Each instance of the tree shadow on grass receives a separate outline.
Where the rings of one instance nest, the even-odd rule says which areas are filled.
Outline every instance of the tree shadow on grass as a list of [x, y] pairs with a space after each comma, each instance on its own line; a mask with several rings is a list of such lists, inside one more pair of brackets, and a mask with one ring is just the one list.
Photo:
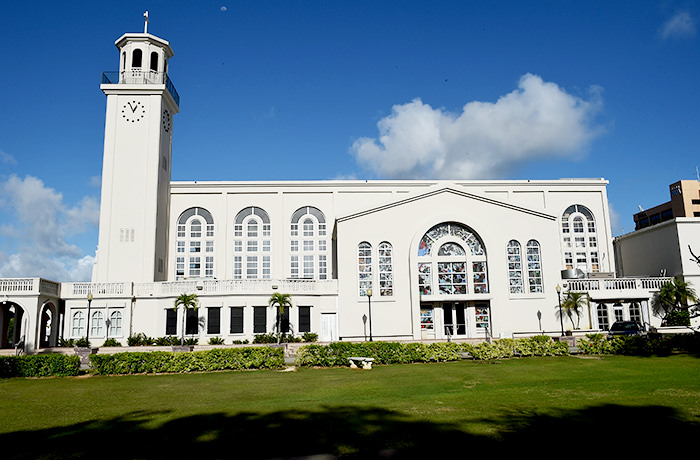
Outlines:
[[[460, 424], [417, 421], [400, 413], [377, 408], [335, 407], [320, 411], [285, 411], [266, 414], [244, 413], [233, 415], [213, 413], [175, 419], [155, 428], [146, 425], [156, 413], [139, 412], [112, 419], [43, 430], [0, 434], [0, 457], [7, 459], [156, 459], [299, 458], [316, 455], [318, 459], [343, 458], [463, 458], [475, 455], [521, 455], [527, 453], [562, 455], [577, 458], [607, 454], [666, 453], [675, 446], [693, 440], [700, 432], [700, 422], [684, 420], [674, 409], [660, 406], [635, 407], [608, 405], [550, 415], [519, 413], [505, 413], [497, 419], [465, 420]], [[487, 423], [496, 428], [495, 433], [489, 435], [470, 433], [469, 425]], [[660, 431], [671, 437], [651, 435]]]

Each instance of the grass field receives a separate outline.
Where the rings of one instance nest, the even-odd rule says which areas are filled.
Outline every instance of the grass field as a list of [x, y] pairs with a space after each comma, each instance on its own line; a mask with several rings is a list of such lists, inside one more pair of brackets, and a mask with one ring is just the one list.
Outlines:
[[682, 452], [682, 446], [695, 445], [700, 434], [700, 358], [680, 354], [672, 357], [641, 358], [616, 356], [514, 359], [495, 363], [466, 362], [377, 366], [370, 371], [348, 369], [299, 369], [294, 372], [263, 371], [198, 374], [0, 380], [0, 458], [170, 458], [292, 458], [321, 454], [365, 458], [437, 458], [532, 453], [579, 458], [617, 452], [640, 454]]

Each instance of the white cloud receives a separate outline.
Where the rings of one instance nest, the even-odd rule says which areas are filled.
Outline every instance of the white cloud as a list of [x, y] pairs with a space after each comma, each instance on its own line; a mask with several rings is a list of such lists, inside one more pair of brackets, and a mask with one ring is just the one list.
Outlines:
[[686, 11], [678, 11], [662, 25], [660, 32], [662, 39], [681, 38], [685, 38], [695, 36], [696, 32], [696, 20]]
[[23, 178], [13, 175], [0, 184], [0, 207], [5, 221], [0, 227], [0, 234], [5, 240], [3, 247], [4, 253], [0, 253], [0, 277], [21, 277], [40, 276], [59, 281], [78, 281], [90, 279], [92, 256], [86, 256], [81, 249], [67, 240], [97, 225], [99, 217], [99, 204], [95, 198], [85, 197], [75, 206], [69, 206], [64, 203], [62, 194], [51, 188], [46, 187], [40, 179], [30, 176]]
[[392, 114], [378, 121], [379, 138], [360, 138], [353, 143], [351, 150], [360, 164], [380, 177], [397, 178], [414, 178], [461, 179], [502, 177], [524, 163], [533, 159], [565, 157], [581, 152], [602, 129], [593, 125], [592, 118], [602, 104], [599, 88], [592, 88], [590, 101], [570, 95], [554, 83], [543, 81], [539, 76], [528, 74], [521, 77], [517, 89], [498, 99], [495, 103], [474, 101], [467, 103], [460, 114], [450, 113], [442, 109], [435, 109], [418, 99], [402, 105], [393, 106]]
[[13, 156], [1, 150], [0, 151], [0, 163], [15, 165], [17, 162]]

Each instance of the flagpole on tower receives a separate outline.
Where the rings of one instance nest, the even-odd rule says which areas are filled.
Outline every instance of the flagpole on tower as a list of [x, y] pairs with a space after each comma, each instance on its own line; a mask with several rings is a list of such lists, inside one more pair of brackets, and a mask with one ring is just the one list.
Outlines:
[[143, 15], [145, 19], [144, 28], [144, 34], [147, 34], [148, 32], [148, 25], [150, 21], [149, 20], [149, 14], [147, 10]]

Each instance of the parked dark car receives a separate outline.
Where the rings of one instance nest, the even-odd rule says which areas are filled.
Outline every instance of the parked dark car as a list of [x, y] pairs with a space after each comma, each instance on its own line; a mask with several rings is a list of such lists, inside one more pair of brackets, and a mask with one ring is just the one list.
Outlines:
[[625, 336], [640, 335], [644, 332], [641, 326], [635, 321], [616, 321], [611, 327], [609, 331], [609, 336]]

